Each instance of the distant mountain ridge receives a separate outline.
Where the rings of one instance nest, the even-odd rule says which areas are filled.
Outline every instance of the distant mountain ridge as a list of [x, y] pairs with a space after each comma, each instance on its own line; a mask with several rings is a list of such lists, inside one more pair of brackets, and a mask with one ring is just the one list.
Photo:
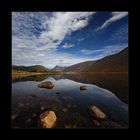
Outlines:
[[63, 71], [66, 67], [62, 67], [57, 65], [52, 69], [52, 71], [59, 72]]
[[25, 66], [18, 66], [14, 65], [12, 66], [12, 70], [24, 71], [33, 72], [128, 72], [128, 47], [118, 53], [113, 55], [107, 56], [101, 59], [92, 61], [88, 61], [84, 62], [69, 66], [70, 67], [63, 67], [56, 65], [53, 69], [49, 70], [49, 69], [41, 65]]
[[45, 67], [41, 65], [25, 66], [18, 66], [14, 65], [13, 67], [12, 65], [12, 70], [22, 71], [33, 72], [49, 72], [49, 70]]
[[76, 64], [68, 67], [63, 71], [66, 72], [128, 72], [128, 47], [118, 53], [113, 55], [107, 56], [99, 60], [93, 61], [88, 61], [81, 63]]

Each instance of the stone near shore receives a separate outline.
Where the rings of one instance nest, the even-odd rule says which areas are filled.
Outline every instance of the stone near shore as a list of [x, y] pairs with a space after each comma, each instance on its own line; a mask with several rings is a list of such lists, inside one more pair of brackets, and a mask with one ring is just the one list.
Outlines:
[[43, 113], [40, 115], [40, 123], [43, 128], [53, 128], [55, 126], [57, 118], [54, 111], [47, 111]]
[[94, 105], [95, 106], [90, 107], [90, 112], [92, 116], [96, 118], [105, 119], [106, 118], [106, 114], [99, 109], [99, 108]]
[[51, 81], [47, 81], [47, 82], [40, 83], [38, 86], [38, 87], [43, 88], [51, 89], [55, 86], [54, 85]]
[[80, 90], [87, 90], [87, 86], [80, 86]]

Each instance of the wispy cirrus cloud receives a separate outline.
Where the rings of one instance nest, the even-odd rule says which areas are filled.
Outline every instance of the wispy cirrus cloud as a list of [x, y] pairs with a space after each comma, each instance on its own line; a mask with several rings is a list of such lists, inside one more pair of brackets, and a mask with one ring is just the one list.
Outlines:
[[119, 20], [123, 18], [128, 15], [128, 12], [112, 12], [111, 15], [111, 17], [104, 22], [101, 26], [96, 28], [95, 31], [98, 31], [107, 27], [114, 22]]
[[80, 50], [80, 54], [81, 53], [85, 55], [93, 55], [93, 58], [96, 59], [102, 58], [109, 55], [112, 55], [119, 52], [129, 46], [127, 45], [129, 44], [125, 43], [123, 44], [117, 44], [104, 46], [104, 47], [100, 49], [92, 50], [86, 49]]
[[117, 41], [127, 41], [128, 39], [128, 26], [126, 23], [125, 25], [121, 25], [118, 30], [117, 30], [111, 35], [111, 39]]
[[[100, 16], [95, 16], [95, 20], [93, 17], [96, 12], [12, 12], [12, 65], [31, 65], [40, 64], [50, 68], [54, 67], [56, 65], [66, 66], [78, 63], [85, 61], [93, 60], [104, 57], [104, 56], [119, 52], [119, 51], [127, 46], [127, 44], [120, 44], [127, 42], [127, 39], [123, 42], [123, 38], [127, 38], [127, 34], [128, 34], [127, 30], [128, 26], [120, 28], [116, 27], [111, 34], [109, 32], [97, 34], [97, 38], [95, 39], [93, 34], [95, 34], [94, 28], [95, 22], [99, 20], [103, 24], [97, 29], [100, 30], [105, 28], [114, 22], [121, 19], [126, 16], [127, 16], [128, 12], [112, 12], [110, 18], [105, 20], [104, 15], [108, 15], [109, 13], [100, 14]], [[100, 38], [103, 42], [105, 41], [106, 46], [100, 46]], [[95, 46], [99, 46], [99, 49], [95, 50], [92, 49], [91, 45]], [[115, 37], [119, 39], [118, 44], [114, 44]], [[104, 40], [104, 38], [109, 35], [111, 39]], [[114, 34], [114, 40], [112, 39]], [[73, 39], [70, 39], [72, 35]], [[88, 33], [88, 37], [86, 36]]]
[[96, 51], [94, 50], [84, 49], [83, 48], [80, 52], [83, 54], [87, 55], [92, 54]]
[[80, 42], [86, 39], [84, 38], [80, 38], [76, 40]]

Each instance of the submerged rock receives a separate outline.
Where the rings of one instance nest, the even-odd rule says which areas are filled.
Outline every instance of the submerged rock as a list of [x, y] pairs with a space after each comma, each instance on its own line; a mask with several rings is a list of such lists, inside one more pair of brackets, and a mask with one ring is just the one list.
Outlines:
[[43, 128], [53, 128], [55, 126], [57, 118], [54, 111], [47, 111], [43, 113], [40, 115], [40, 123]]
[[93, 117], [102, 119], [106, 118], [106, 114], [99, 109], [99, 108], [94, 105], [95, 106], [90, 107], [90, 112]]
[[44, 110], [46, 108], [43, 106], [42, 105], [41, 110]]
[[71, 108], [71, 105], [69, 104], [67, 104], [67, 108]]
[[64, 128], [72, 128], [72, 125], [71, 124], [68, 124], [64, 125]]
[[26, 120], [25, 123], [30, 123], [31, 122], [31, 118], [30, 118]]
[[93, 122], [96, 126], [100, 126], [100, 124], [97, 120], [93, 120]]
[[36, 117], [38, 115], [34, 113], [33, 112], [32, 117]]
[[43, 88], [51, 89], [55, 86], [54, 85], [51, 81], [47, 81], [47, 82], [40, 83], [38, 86], [38, 87]]
[[62, 111], [66, 113], [68, 110], [67, 108], [63, 108], [63, 110]]
[[77, 126], [76, 125], [66, 124], [65, 123], [64, 128], [77, 128]]
[[20, 102], [18, 103], [17, 104], [17, 108], [21, 108], [24, 107], [24, 104]]
[[18, 114], [12, 114], [11, 119], [12, 117], [12, 120], [16, 119], [17, 115]]
[[87, 86], [80, 86], [80, 90], [87, 90]]
[[38, 97], [36, 96], [38, 95], [31, 94], [30, 96], [34, 98]]

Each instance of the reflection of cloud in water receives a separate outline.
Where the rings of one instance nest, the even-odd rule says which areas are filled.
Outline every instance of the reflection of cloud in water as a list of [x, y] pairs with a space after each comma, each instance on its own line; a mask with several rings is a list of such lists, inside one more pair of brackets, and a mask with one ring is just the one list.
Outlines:
[[[64, 104], [68, 104], [72, 106], [74, 105], [79, 106], [77, 105], [82, 106], [83, 112], [85, 111], [83, 108], [88, 108], [93, 105], [96, 105], [104, 111], [109, 115], [111, 116], [112, 114], [117, 118], [124, 120], [126, 119], [127, 121], [128, 113], [127, 115], [128, 110], [128, 106], [116, 97], [113, 93], [106, 89], [98, 87], [98, 86], [90, 84], [86, 84], [67, 79], [61, 79], [57, 80], [52, 77], [48, 77], [48, 78], [40, 82], [31, 81], [25, 82], [21, 82], [13, 83], [12, 86], [12, 92], [13, 100], [14, 102], [23, 101], [26, 99], [32, 100], [30, 99], [33, 98], [29, 95], [33, 94], [37, 95], [37, 97], [34, 101], [34, 105], [35, 107], [39, 105], [40, 107], [45, 105], [47, 109], [53, 109], [57, 112], [62, 111], [62, 108], [66, 105]], [[54, 85], [53, 89], [38, 88], [38, 84], [46, 81], [51, 81]], [[87, 90], [81, 91], [79, 87], [83, 85], [87, 85]], [[58, 93], [60, 94], [55, 94]]]
[[122, 105], [122, 108], [126, 110], [127, 112], [128, 110], [128, 105]]

